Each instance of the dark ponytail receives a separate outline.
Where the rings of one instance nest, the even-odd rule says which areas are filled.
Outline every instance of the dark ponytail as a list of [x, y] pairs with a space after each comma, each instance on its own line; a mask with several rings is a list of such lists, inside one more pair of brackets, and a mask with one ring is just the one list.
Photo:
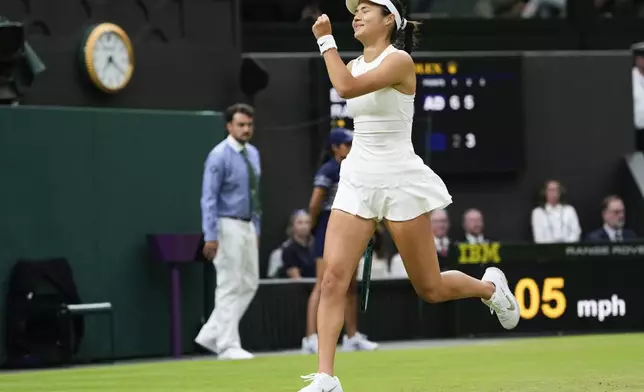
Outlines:
[[419, 34], [419, 28], [420, 22], [411, 21], [407, 21], [407, 24], [405, 28], [399, 35], [403, 36], [402, 38], [403, 44], [401, 48], [399, 42], [398, 45], [395, 44], [396, 47], [405, 51], [410, 54], [414, 50], [418, 48]]
[[[394, 24], [394, 27], [391, 36], [391, 41], [396, 49], [403, 50], [409, 54], [418, 47], [420, 22], [412, 21], [407, 21], [407, 24], [404, 29], [398, 30]], [[403, 18], [407, 15], [406, 9], [402, 3], [398, 0], [392, 0], [392, 2], [399, 12]], [[382, 6], [384, 16], [391, 14], [387, 8]]]

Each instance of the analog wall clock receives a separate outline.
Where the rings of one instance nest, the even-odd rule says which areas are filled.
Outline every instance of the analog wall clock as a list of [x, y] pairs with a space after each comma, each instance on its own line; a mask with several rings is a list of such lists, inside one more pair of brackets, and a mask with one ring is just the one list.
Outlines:
[[105, 93], [116, 93], [124, 89], [129, 83], [132, 77], [134, 69], [134, 53], [132, 43], [125, 31], [120, 27], [111, 23], [102, 23], [90, 27], [84, 37], [81, 50], [81, 65], [92, 84]]

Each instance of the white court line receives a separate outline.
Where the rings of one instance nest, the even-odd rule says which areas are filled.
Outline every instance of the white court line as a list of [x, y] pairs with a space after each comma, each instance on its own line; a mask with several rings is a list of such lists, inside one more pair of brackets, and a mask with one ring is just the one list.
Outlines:
[[[505, 337], [503, 338], [493, 338], [487, 339], [483, 338], [461, 339], [422, 340], [387, 342], [376, 342], [380, 345], [378, 351], [409, 350], [445, 347], [451, 347], [471, 345], [495, 345], [518, 339], [528, 339], [526, 338], [519, 338]], [[294, 349], [275, 352], [262, 352], [254, 354], [257, 357], [271, 357], [278, 356], [303, 355], [300, 349]], [[338, 345], [338, 353], [342, 352]]]

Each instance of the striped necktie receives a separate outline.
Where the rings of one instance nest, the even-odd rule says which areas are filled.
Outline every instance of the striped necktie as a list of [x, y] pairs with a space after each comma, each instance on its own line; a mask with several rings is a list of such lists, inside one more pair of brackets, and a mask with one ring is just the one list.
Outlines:
[[258, 183], [255, 171], [252, 164], [249, 159], [247, 149], [243, 148], [240, 152], [246, 164], [248, 172], [249, 186], [250, 198], [249, 196], [250, 208], [251, 214], [256, 214], [261, 215], [261, 206], [259, 196], [258, 187]]
[[623, 235], [622, 230], [618, 229], [615, 232], [615, 242], [623, 242]]

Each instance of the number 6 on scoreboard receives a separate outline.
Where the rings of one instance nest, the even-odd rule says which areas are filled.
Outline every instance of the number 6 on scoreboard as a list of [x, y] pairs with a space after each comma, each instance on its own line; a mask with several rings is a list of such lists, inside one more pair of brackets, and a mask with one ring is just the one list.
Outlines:
[[[541, 311], [545, 317], [552, 319], [556, 319], [562, 316], [567, 307], [567, 302], [564, 293], [560, 290], [564, 288], [564, 279], [560, 277], [554, 277], [544, 279], [542, 292], [540, 292], [538, 285], [533, 278], [523, 278], [515, 285], [515, 296], [519, 304], [521, 318], [526, 319], [532, 319]], [[526, 290], [528, 295], [529, 306], [526, 306]], [[550, 303], [554, 302], [554, 306]]]

